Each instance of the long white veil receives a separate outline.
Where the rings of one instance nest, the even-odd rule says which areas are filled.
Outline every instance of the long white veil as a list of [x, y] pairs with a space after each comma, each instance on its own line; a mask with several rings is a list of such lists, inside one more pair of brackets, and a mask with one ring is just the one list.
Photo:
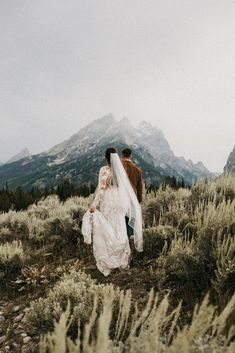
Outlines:
[[136, 195], [132, 187], [128, 177], [121, 161], [117, 153], [111, 153], [111, 168], [113, 180], [113, 186], [118, 188], [119, 190], [121, 202], [124, 208], [126, 216], [129, 218], [129, 225], [133, 228], [134, 232], [134, 244], [137, 251], [143, 251], [143, 246], [142, 223], [142, 214], [141, 207], [139, 203]]

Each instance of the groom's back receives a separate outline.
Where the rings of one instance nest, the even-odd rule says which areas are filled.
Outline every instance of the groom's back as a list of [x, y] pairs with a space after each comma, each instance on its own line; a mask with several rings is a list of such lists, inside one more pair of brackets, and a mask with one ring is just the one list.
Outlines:
[[126, 159], [122, 159], [122, 162], [127, 174], [131, 184], [137, 196], [139, 202], [143, 201], [142, 200], [143, 184], [142, 177], [142, 173], [140, 168], [131, 161]]

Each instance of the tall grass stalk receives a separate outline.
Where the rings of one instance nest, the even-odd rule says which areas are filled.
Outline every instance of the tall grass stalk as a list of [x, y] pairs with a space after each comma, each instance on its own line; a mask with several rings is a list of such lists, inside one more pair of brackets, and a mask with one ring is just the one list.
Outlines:
[[[235, 294], [231, 299], [221, 313], [218, 313], [217, 308], [209, 303], [209, 296], [207, 295], [200, 306], [196, 305], [191, 323], [187, 325], [179, 326], [179, 320], [181, 305], [180, 303], [175, 310], [170, 309], [168, 295], [161, 300], [153, 291], [150, 292], [148, 301], [145, 307], [141, 312], [136, 308], [134, 316], [129, 313], [129, 293], [120, 298], [121, 304], [118, 309], [126, 312], [120, 316], [127, 317], [130, 322], [130, 326], [125, 328], [125, 339], [121, 339], [120, 334], [116, 333], [115, 338], [111, 337], [110, 332], [113, 318], [114, 294], [115, 290], [109, 287], [108, 290], [104, 289], [103, 306], [103, 310], [97, 317], [97, 302], [95, 299], [92, 313], [89, 321], [84, 329], [84, 333], [78, 332], [78, 338], [74, 343], [67, 335], [70, 319], [68, 308], [61, 316], [59, 322], [55, 323], [54, 331], [42, 337], [40, 343], [40, 353], [128, 353], [154, 353], [152, 352], [171, 353], [206, 352], [232, 353], [235, 347], [235, 343], [232, 339], [235, 332], [235, 328], [233, 325], [226, 335], [224, 331], [227, 320], [235, 308]], [[121, 332], [117, 325], [117, 331]], [[122, 301], [127, 301], [126, 305]]]
[[21, 258], [23, 258], [23, 249], [21, 241], [14, 241], [12, 242], [7, 242], [3, 244], [0, 245], [0, 260], [5, 261], [10, 260], [17, 255], [18, 256]]

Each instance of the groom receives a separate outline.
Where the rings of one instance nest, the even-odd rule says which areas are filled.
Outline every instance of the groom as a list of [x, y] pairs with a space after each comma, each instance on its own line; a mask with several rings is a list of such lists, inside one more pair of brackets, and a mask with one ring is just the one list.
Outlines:
[[[132, 158], [132, 150], [129, 148], [125, 148], [122, 152], [122, 163], [127, 174], [131, 184], [136, 194], [137, 198], [140, 204], [142, 202], [143, 184], [142, 174], [141, 170], [138, 166], [133, 163]], [[129, 237], [134, 234], [133, 233], [133, 228], [128, 224], [129, 220], [127, 216], [126, 218], [126, 222], [128, 238]]]

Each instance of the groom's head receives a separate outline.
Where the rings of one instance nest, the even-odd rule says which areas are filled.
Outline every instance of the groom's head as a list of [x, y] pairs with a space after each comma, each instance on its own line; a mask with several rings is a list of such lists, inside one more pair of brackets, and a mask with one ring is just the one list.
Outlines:
[[127, 159], [131, 159], [132, 157], [132, 150], [130, 148], [126, 148], [122, 150], [122, 158]]

